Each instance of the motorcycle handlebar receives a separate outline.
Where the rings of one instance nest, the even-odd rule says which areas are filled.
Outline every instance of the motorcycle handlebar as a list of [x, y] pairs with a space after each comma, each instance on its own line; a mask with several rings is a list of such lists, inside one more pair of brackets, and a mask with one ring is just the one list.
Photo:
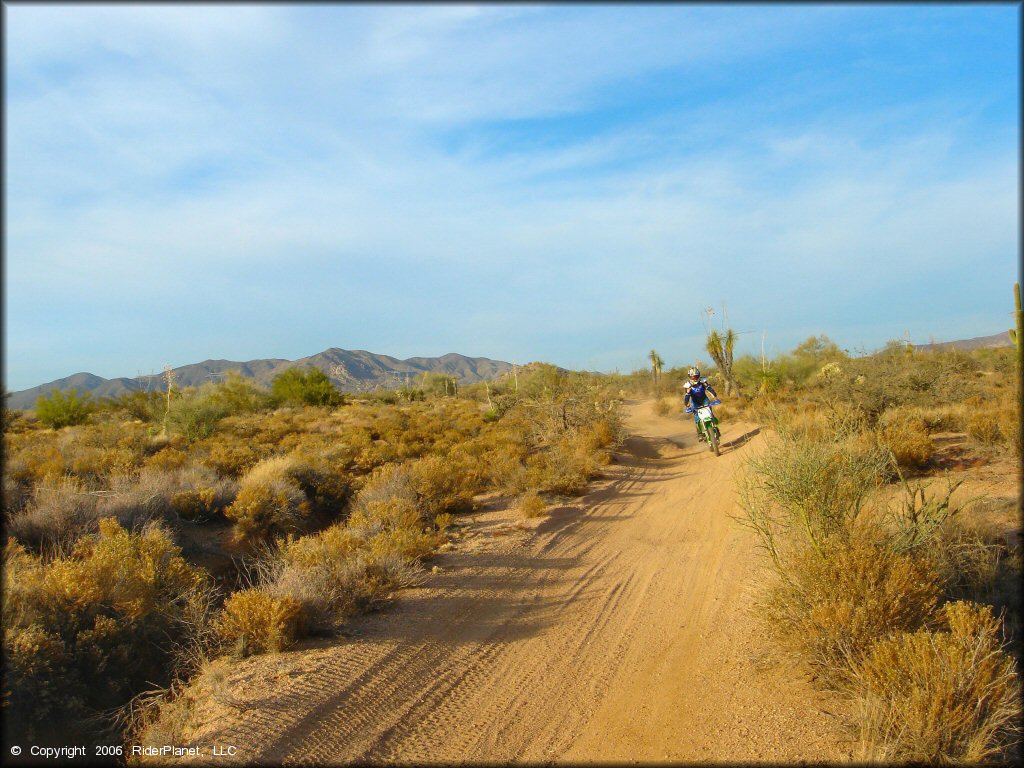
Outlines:
[[[696, 411], [696, 407], [689, 407], [685, 409], [685, 413], [692, 413]], [[721, 404], [721, 400], [710, 401], [709, 405], [716, 405]]]

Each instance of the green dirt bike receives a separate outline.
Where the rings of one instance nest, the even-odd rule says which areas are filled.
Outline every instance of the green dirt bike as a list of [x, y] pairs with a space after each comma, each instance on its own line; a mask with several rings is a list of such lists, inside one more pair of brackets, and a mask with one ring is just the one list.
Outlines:
[[700, 439], [708, 443], [709, 449], [713, 451], [717, 458], [720, 454], [720, 440], [721, 436], [717, 418], [714, 414], [711, 406], [720, 404], [721, 400], [714, 400], [702, 406], [686, 408], [686, 413], [697, 413], [697, 423], [700, 434]]

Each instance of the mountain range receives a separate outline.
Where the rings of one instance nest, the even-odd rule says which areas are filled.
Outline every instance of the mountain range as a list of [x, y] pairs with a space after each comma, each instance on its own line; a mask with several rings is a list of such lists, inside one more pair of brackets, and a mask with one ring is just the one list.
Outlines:
[[975, 349], [1008, 347], [1013, 345], [1008, 332], [1004, 331], [993, 335], [947, 342], [932, 342], [928, 344], [914, 345], [915, 349], [927, 350], [936, 349], [958, 349], [966, 351]]
[[[224, 360], [209, 360], [172, 369], [174, 387], [197, 386], [222, 379], [228, 371], [235, 370], [258, 385], [268, 389], [275, 376], [289, 368], [316, 368], [324, 372], [341, 391], [367, 391], [380, 387], [396, 388], [424, 373], [440, 373], [456, 377], [459, 382], [465, 384], [494, 379], [512, 370], [512, 364], [485, 358], [473, 358], [453, 353], [434, 358], [416, 357], [403, 360], [362, 350], [354, 351], [331, 348], [317, 354], [292, 361], [284, 359], [260, 359], [243, 362]], [[163, 373], [126, 378], [106, 379], [87, 372], [83, 372], [27, 389], [11, 393], [6, 406], [13, 409], [32, 409], [39, 396], [57, 389], [66, 390], [75, 389], [81, 394], [88, 392], [94, 397], [114, 397], [130, 391], [165, 390]]]

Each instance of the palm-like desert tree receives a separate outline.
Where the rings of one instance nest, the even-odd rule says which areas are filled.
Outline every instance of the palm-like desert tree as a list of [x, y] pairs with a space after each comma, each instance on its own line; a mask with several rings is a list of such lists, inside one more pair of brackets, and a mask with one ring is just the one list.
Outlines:
[[740, 387], [732, 372], [734, 343], [737, 335], [731, 328], [726, 330], [724, 336], [713, 330], [707, 336], [706, 349], [721, 372], [726, 384], [726, 394], [730, 395], [734, 388], [736, 395], [740, 397]]

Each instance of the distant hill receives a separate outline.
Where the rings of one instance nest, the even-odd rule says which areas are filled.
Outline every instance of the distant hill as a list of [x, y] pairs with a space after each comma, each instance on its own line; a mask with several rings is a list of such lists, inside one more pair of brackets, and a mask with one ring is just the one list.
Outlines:
[[[442, 373], [454, 376], [463, 384], [496, 379], [513, 368], [510, 363], [483, 358], [472, 358], [453, 353], [436, 358], [417, 357], [404, 360], [360, 350], [351, 351], [331, 347], [320, 353], [293, 361], [282, 359], [261, 359], [244, 362], [224, 360], [209, 360], [173, 369], [175, 385], [182, 387], [196, 386], [221, 379], [228, 371], [235, 370], [261, 387], [268, 388], [276, 375], [291, 367], [315, 367], [324, 372], [343, 391], [367, 391], [380, 387], [397, 387], [424, 373]], [[39, 395], [58, 389], [64, 390], [75, 389], [82, 393], [89, 392], [95, 397], [114, 397], [127, 392], [143, 390], [164, 390], [162, 374], [124, 378], [107, 379], [84, 372], [10, 394], [7, 407], [18, 409], [32, 409]]]
[[993, 335], [968, 339], [945, 342], [936, 342], [914, 346], [915, 349], [925, 350], [946, 349], [953, 348], [966, 351], [975, 349], [1008, 347], [1013, 345], [1008, 332], [1004, 331]]

